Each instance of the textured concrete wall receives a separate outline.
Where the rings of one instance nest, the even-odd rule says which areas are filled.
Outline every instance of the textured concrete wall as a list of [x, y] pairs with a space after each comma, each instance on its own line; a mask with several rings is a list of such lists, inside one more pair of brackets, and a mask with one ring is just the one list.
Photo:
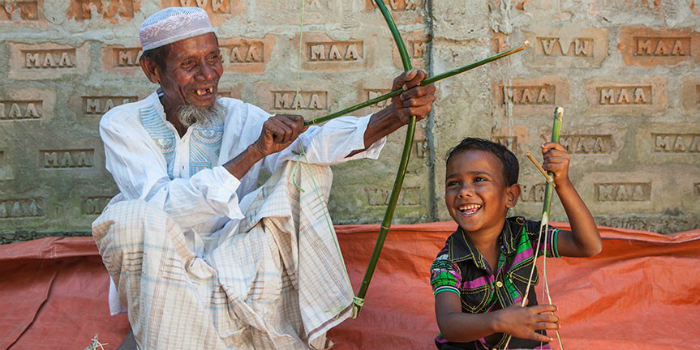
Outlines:
[[[440, 91], [433, 118], [419, 127], [395, 222], [413, 222], [449, 219], [443, 203], [444, 153], [467, 134], [494, 139], [511, 147], [521, 159], [523, 196], [516, 213], [538, 216], [543, 194], [542, 178], [523, 156], [528, 149], [534, 152], [550, 132], [553, 106], [566, 108], [562, 139], [572, 155], [571, 177], [601, 224], [666, 232], [700, 227], [700, 3], [690, 0], [533, 1], [529, 0], [388, 0], [416, 66], [435, 74], [466, 64], [527, 40], [533, 45], [527, 51], [438, 84]], [[96, 128], [101, 115], [112, 107], [144, 97], [154, 89], [138, 68], [138, 25], [150, 14], [166, 6], [201, 6], [209, 12], [220, 39], [226, 71], [219, 86], [224, 95], [240, 98], [272, 112], [293, 112], [296, 105], [307, 118], [323, 115], [388, 91], [393, 77], [401, 71], [401, 63], [387, 27], [371, 0], [304, 0], [304, 31], [299, 58], [299, 29], [302, 0], [281, 1], [217, 0], [0, 0], [0, 233], [4, 240], [87, 230], [117, 188], [104, 168], [104, 151]], [[405, 132], [393, 134], [379, 162], [361, 161], [336, 167], [331, 209], [336, 223], [380, 222], [392, 184]], [[555, 219], [564, 219], [562, 208], [555, 202]], [[378, 110], [384, 104], [361, 111], [365, 114]], [[298, 75], [300, 79], [300, 96], [295, 96]]]

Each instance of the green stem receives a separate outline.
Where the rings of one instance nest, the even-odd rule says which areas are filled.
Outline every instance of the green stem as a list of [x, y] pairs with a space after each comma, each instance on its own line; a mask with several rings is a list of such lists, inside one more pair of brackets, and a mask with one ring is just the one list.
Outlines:
[[[470, 64], [426, 79], [421, 82], [419, 86], [424, 86], [441, 80], [470, 70], [491, 62], [521, 51], [528, 47], [530, 43], [526, 42], [524, 44], [518, 47], [510, 49], [476, 62]], [[318, 124], [350, 113], [396, 96], [402, 93], [403, 89], [397, 89], [385, 94], [334, 113], [305, 122], [305, 125], [309, 125]]]
[[[415, 116], [411, 116], [408, 126], [402, 155], [399, 167], [382, 224], [381, 228], [372, 256], [356, 298], [353, 304], [353, 318], [357, 317], [363, 305], [364, 299], [366, 294], [379, 258], [383, 245], [392, 222], [393, 216], [406, 172], [413, 144], [416, 121]], [[402, 62], [405, 72], [412, 69], [410, 59], [401, 36], [387, 8], [382, 0], [375, 0], [389, 28], [396, 43]]]
[[[554, 114], [553, 126], [551, 140], [553, 142], [559, 142], [560, 132], [562, 124], [563, 114], [563, 107], [556, 107]], [[551, 203], [553, 195], [553, 188], [552, 183], [548, 181], [546, 184], [543, 208], [543, 216], [546, 215], [548, 219], [550, 216]], [[555, 175], [551, 172], [547, 172], [551, 179], [553, 179]]]
[[521, 51], [529, 47], [529, 43], [527, 40], [523, 45], [507, 50], [481, 60], [453, 70], [428, 78], [421, 82], [421, 86], [429, 84], [473, 69], [491, 62], [502, 58]]

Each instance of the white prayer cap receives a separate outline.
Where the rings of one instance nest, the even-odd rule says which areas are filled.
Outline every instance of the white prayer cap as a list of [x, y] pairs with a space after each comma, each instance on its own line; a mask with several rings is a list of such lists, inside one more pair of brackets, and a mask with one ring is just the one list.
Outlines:
[[139, 31], [141, 44], [144, 51], [153, 49], [178, 41], [214, 31], [207, 14], [205, 10], [194, 7], [171, 7], [159, 11], [148, 17], [141, 25]]

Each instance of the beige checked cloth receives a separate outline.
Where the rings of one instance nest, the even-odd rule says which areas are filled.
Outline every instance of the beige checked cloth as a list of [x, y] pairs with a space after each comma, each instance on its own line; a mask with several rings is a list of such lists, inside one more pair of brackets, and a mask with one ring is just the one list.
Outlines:
[[227, 225], [218, 246], [203, 258], [197, 257], [187, 248], [181, 229], [164, 211], [143, 201], [127, 201], [110, 205], [93, 225], [93, 234], [104, 263], [116, 285], [121, 303], [128, 306], [129, 319], [140, 349], [324, 349], [333, 345], [326, 338], [326, 332], [350, 316], [353, 294], [326, 206], [332, 180], [331, 168], [289, 161], [259, 189], [250, 194], [252, 201], [243, 220], [233, 230]]

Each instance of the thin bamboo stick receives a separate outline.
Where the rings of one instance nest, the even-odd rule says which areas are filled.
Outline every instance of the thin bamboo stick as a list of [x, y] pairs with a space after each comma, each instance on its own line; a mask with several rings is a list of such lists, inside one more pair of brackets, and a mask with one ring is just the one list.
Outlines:
[[[521, 46], [504, 51], [484, 59], [470, 64], [423, 80], [419, 85], [424, 86], [444, 79], [473, 69], [483, 65], [510, 55], [521, 51], [529, 46], [529, 42], [525, 40], [525, 43]], [[305, 125], [312, 125], [317, 124], [342, 116], [346, 115], [352, 112], [388, 99], [396, 96], [405, 91], [402, 89], [398, 89], [356, 105], [309, 121], [305, 121]], [[402, 41], [400, 45], [404, 45]]]
[[528, 150], [526, 154], [528, 158], [543, 175], [548, 183], [551, 182], [556, 189], [556, 185], [553, 184], [553, 179], [548, 174], [545, 170], [537, 161]]

